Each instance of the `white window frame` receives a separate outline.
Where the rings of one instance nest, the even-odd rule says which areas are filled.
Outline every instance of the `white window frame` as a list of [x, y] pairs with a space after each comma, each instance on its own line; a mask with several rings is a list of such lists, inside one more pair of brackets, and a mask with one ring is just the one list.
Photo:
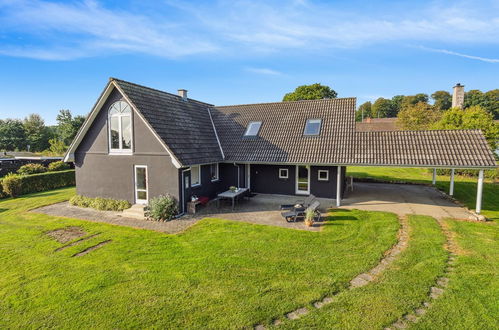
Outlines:
[[[296, 165], [295, 176], [295, 193], [298, 195], [309, 195], [311, 190], [311, 166], [307, 165]], [[308, 169], [307, 184], [307, 188], [309, 188], [305, 191], [303, 190], [299, 190], [299, 166], [304, 166]]]
[[[190, 167], [191, 173], [191, 187], [196, 187], [201, 186], [201, 165], [194, 165]], [[195, 168], [197, 168], [198, 176], [198, 183], [194, 183], [192, 174], [195, 170]]]
[[[318, 170], [318, 181], [329, 181], [329, 170]], [[321, 173], [326, 173], [326, 178], [321, 178]]]
[[[133, 152], [133, 124], [132, 113], [133, 111], [131, 107], [127, 102], [123, 101], [117, 101], [110, 106], [108, 110], [108, 142], [109, 154], [114, 155], [131, 155]], [[131, 124], [130, 131], [131, 137], [130, 149], [122, 149], [122, 133], [123, 135], [122, 126], [122, 117], [130, 117], [130, 126]], [[118, 119], [119, 146], [119, 148], [112, 148], [111, 125], [111, 117], [117, 117]], [[115, 104], [121, 102], [122, 102], [127, 104], [130, 110], [130, 114], [110, 114], [112, 108]]]
[[[134, 165], [134, 182], [135, 198], [135, 202], [138, 204], [146, 204], [148, 203], [149, 195], [149, 189], [148, 191], [149, 186], [148, 169], [146, 165]], [[141, 191], [145, 191], [147, 199], [145, 200], [139, 199], [138, 196], [139, 189], [137, 187], [137, 169], [139, 168], [143, 168], [145, 169], [146, 183], [146, 189], [140, 189]]]
[[211, 166], [216, 165], [216, 176], [215, 178], [211, 178], [211, 180], [212, 182], [219, 181], [220, 177], [219, 176], [219, 163], [212, 163], [214, 164], [210, 164], [210, 177], [211, 175]]
[[[289, 169], [287, 168], [279, 168], [279, 179], [288, 179], [289, 177]], [[281, 175], [281, 171], [285, 171], [286, 173], [285, 177], [284, 175]]]
[[[316, 136], [320, 135], [320, 134], [322, 127], [322, 119], [318, 118], [313, 118], [315, 119], [307, 119], [303, 133], [303, 135], [308, 136]], [[313, 123], [318, 121], [319, 123], [319, 129], [317, 133], [315, 134], [310, 134], [306, 133], [307, 131], [307, 126]]]
[[[246, 130], [244, 134], [244, 136], [249, 137], [258, 136], [262, 125], [262, 121], [253, 121], [249, 123]], [[257, 125], [255, 124], [259, 124], [258, 130], [257, 130], [256, 134], [252, 135], [254, 134], [249, 135], [249, 132], [252, 126], [253, 125]]]

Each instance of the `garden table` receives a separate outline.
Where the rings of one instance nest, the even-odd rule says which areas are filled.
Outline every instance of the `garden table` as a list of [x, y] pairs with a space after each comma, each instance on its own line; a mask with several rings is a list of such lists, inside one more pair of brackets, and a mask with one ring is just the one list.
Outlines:
[[224, 198], [233, 200], [232, 201], [232, 210], [234, 210], [235, 203], [235, 199], [248, 191], [248, 188], [239, 188], [235, 191], [228, 190], [219, 194], [218, 195], [218, 207], [220, 207], [220, 199]]

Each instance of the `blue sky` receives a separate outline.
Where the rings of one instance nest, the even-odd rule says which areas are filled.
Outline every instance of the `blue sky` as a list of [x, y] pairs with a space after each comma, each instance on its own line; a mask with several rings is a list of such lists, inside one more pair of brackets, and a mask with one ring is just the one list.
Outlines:
[[331, 86], [342, 97], [356, 96], [358, 104], [381, 96], [388, 97], [399, 94], [431, 93], [436, 90], [451, 90], [454, 83], [461, 82], [469, 89], [491, 90], [499, 87], [499, 1], [306, 1], [178, 1], [174, 0], [68, 1], [0, 0], [0, 118], [15, 117], [21, 118], [33, 112], [40, 113], [48, 124], [54, 124], [58, 109], [70, 109], [76, 114], [88, 113], [110, 76], [116, 77], [175, 93], [178, 88], [188, 89], [190, 97], [218, 105], [276, 101], [299, 85], [318, 82]]

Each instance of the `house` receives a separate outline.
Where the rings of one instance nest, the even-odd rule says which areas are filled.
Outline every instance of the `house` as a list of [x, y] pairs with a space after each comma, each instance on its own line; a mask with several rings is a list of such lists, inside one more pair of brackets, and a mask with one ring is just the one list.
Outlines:
[[357, 132], [355, 128], [355, 98], [346, 98], [224, 106], [215, 106], [188, 98], [185, 89], [176, 95], [117, 79], [111, 78], [67, 152], [65, 161], [75, 161], [77, 189], [79, 195], [125, 199], [133, 203], [146, 203], [151, 197], [167, 193], [178, 199], [182, 213], [192, 195], [214, 197], [231, 186], [248, 187], [252, 192], [268, 194], [303, 195], [313, 194], [319, 197], [336, 199], [338, 206], [344, 188], [346, 166], [365, 165], [487, 169], [496, 166], [493, 155], [480, 130]]

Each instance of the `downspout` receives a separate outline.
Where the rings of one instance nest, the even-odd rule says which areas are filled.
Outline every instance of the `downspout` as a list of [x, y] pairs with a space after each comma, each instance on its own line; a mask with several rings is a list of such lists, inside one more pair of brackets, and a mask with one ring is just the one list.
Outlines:
[[237, 186], [239, 189], [240, 185], [240, 168], [238, 164], [234, 163], [232, 164], [237, 167]]

